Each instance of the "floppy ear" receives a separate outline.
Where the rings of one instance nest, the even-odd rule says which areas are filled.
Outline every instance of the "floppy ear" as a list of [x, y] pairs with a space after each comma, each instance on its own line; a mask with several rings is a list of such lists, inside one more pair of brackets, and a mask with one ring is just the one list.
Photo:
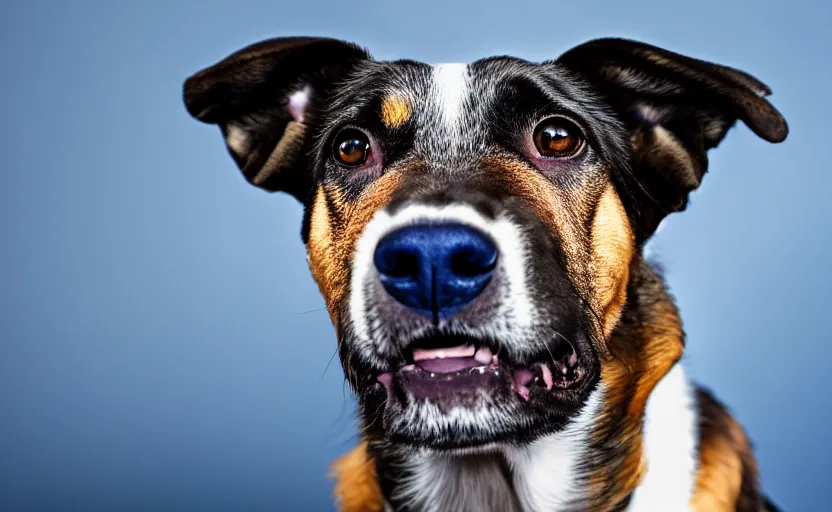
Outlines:
[[735, 69], [687, 57], [649, 45], [628, 40], [608, 38], [591, 41], [569, 50], [557, 60], [557, 64], [587, 79], [602, 93], [617, 111], [629, 131], [633, 157], [632, 166], [636, 181], [627, 187], [636, 198], [636, 205], [630, 207], [641, 242], [649, 237], [668, 213], [685, 210], [689, 193], [700, 185], [708, 166], [707, 151], [720, 143], [729, 129], [739, 118], [756, 134], [768, 142], [782, 142], [789, 132], [785, 119], [763, 98], [771, 93], [768, 87], [750, 75]]
[[202, 122], [219, 125], [231, 155], [249, 183], [269, 191], [287, 191], [302, 201], [312, 186], [304, 158], [309, 122], [337, 79], [370, 55], [355, 45], [336, 40], [323, 38], [293, 37], [267, 40], [241, 49], [218, 63], [188, 78], [184, 84], [184, 102], [189, 113]]

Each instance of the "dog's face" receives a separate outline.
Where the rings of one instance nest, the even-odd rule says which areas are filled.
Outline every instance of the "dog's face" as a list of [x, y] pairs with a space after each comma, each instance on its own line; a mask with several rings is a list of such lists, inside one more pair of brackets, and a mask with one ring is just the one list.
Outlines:
[[220, 125], [230, 152], [250, 182], [269, 191], [289, 191], [305, 205], [303, 235], [312, 272], [324, 296], [339, 339], [339, 353], [348, 381], [358, 395], [366, 426], [396, 441], [442, 449], [526, 441], [558, 430], [580, 411], [612, 365], [609, 342], [626, 301], [631, 264], [664, 215], [685, 208], [688, 193], [698, 186], [707, 166], [706, 150], [717, 145], [738, 118], [770, 142], [786, 136], [784, 119], [763, 99], [768, 88], [746, 74], [626, 40], [599, 40], [577, 47], [555, 61], [539, 64], [501, 56], [468, 64], [428, 65], [411, 61], [377, 62], [353, 45], [328, 39], [291, 38], [268, 41], [244, 49], [186, 81], [185, 102], [195, 118]]

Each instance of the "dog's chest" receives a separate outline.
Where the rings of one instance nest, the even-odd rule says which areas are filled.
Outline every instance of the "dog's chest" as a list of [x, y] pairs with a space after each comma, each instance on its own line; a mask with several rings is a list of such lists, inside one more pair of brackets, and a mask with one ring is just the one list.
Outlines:
[[593, 391], [579, 415], [571, 421], [563, 431], [539, 439], [525, 446], [502, 446], [499, 454], [479, 455], [450, 455], [427, 451], [412, 453], [406, 457], [405, 474], [397, 483], [391, 495], [396, 508], [414, 511], [458, 511], [553, 512], [573, 510], [583, 497], [581, 492], [582, 466], [586, 459], [592, 423], [599, 409], [603, 392], [600, 387]]
[[[591, 427], [602, 402], [603, 391], [599, 388], [591, 396], [581, 413], [560, 433], [544, 437], [524, 447], [502, 447], [500, 455], [451, 456], [427, 452], [411, 453], [399, 467], [404, 470], [404, 475], [393, 487], [391, 496], [394, 507], [389, 510], [428, 511], [454, 511], [557, 512], [587, 510], [584, 505], [586, 497], [585, 476]], [[696, 415], [690, 387], [682, 367], [677, 365], [658, 384], [648, 402], [645, 417], [644, 453], [648, 471], [626, 507], [627, 512], [688, 510], [696, 475]]]
[[474, 456], [454, 457], [426, 455], [419, 458], [413, 466], [408, 476], [397, 489], [395, 500], [397, 507], [402, 507], [408, 510], [450, 510], [464, 512], [478, 512], [486, 510], [499, 510], [509, 512], [523, 512], [519, 503], [504, 460], [495, 456]]
[[487, 455], [453, 456], [425, 454], [413, 459], [406, 477], [399, 483], [393, 496], [394, 509], [413, 511], [447, 511], [474, 512], [490, 511], [513, 512], [551, 512], [573, 510], [580, 497], [579, 486], [576, 480], [575, 461], [571, 456], [556, 455], [554, 451], [544, 452], [542, 458], [524, 449], [506, 450], [505, 455]]

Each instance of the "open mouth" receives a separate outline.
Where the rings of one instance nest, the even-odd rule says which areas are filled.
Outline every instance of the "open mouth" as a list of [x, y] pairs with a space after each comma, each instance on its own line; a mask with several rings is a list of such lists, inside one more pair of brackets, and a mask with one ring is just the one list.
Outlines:
[[566, 392], [579, 384], [585, 373], [574, 346], [566, 340], [559, 340], [552, 348], [548, 348], [531, 363], [516, 364], [506, 358], [501, 358], [496, 344], [464, 336], [430, 336], [418, 340], [411, 344], [405, 354], [406, 363], [395, 370], [383, 373], [377, 377], [387, 390], [388, 400], [397, 399], [405, 404], [409, 400], [429, 400], [438, 404], [464, 405], [467, 399], [472, 399], [482, 393], [514, 396], [526, 401], [539, 394], [556, 394]]

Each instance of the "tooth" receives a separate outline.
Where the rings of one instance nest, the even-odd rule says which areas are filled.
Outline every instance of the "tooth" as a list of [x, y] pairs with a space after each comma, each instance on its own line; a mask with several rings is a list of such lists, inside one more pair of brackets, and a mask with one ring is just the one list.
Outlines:
[[392, 372], [387, 372], [380, 374], [377, 376], [377, 380], [381, 383], [386, 387], [389, 388], [392, 382]]
[[461, 345], [453, 347], [448, 347], [436, 349], [428, 349], [414, 348], [412, 352], [414, 362], [430, 359], [440, 359], [460, 357], [473, 357], [475, 353], [475, 347], [470, 344], [466, 345]]
[[551, 390], [553, 386], [553, 379], [552, 374], [547, 364], [543, 363], [540, 365], [541, 367], [544, 381], [548, 390]]
[[528, 401], [530, 392], [528, 387], [524, 386], [520, 386], [516, 387], [517, 391], [524, 400]]
[[377, 380], [382, 383], [386, 390], [388, 402], [393, 400], [393, 395], [392, 384], [393, 376], [392, 372], [386, 372], [377, 376]]
[[577, 355], [575, 351], [573, 350], [570, 355], [568, 359], [568, 364], [573, 367], [577, 365]]
[[498, 357], [497, 355], [493, 355], [491, 360], [491, 364], [495, 366], [499, 365], [498, 364]]
[[479, 363], [483, 364], [487, 364], [497, 356], [493, 356], [491, 351], [487, 346], [482, 346], [474, 355], [474, 359]]

